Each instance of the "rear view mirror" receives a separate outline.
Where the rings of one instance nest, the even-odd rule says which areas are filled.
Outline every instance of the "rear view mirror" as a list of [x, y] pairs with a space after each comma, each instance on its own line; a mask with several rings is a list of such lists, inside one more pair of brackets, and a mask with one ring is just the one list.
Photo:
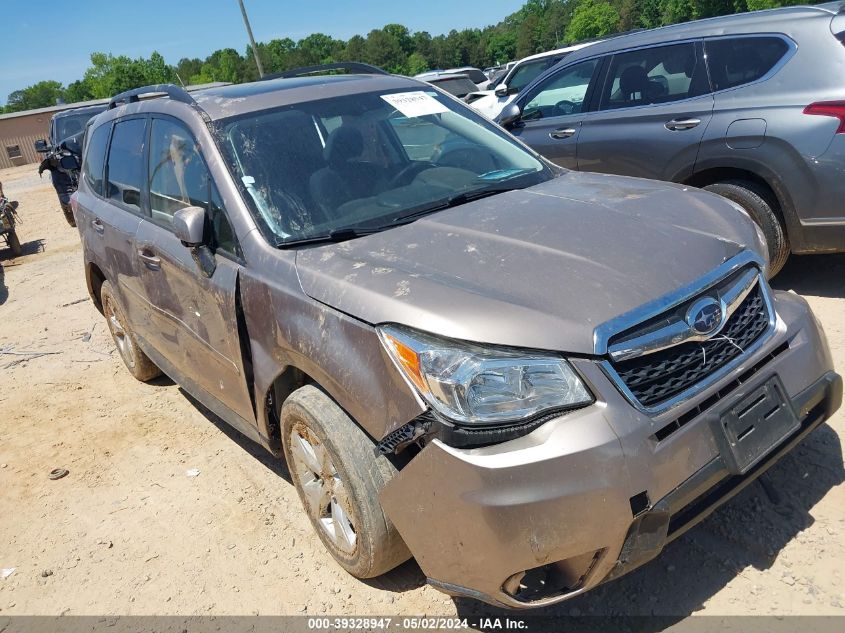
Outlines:
[[521, 118], [522, 114], [520, 107], [515, 103], [510, 103], [504, 107], [497, 120], [501, 126], [506, 127], [516, 122]]
[[45, 139], [39, 139], [34, 142], [34, 148], [36, 152], [41, 153], [46, 153], [50, 151], [50, 148]]
[[509, 95], [509, 90], [507, 84], [501, 83], [494, 89], [494, 94], [498, 97], [505, 97]]
[[173, 217], [173, 229], [176, 236], [184, 246], [189, 248], [193, 259], [203, 276], [210, 278], [216, 269], [216, 260], [212, 251], [205, 242], [206, 212], [202, 207], [190, 206], [176, 212]]

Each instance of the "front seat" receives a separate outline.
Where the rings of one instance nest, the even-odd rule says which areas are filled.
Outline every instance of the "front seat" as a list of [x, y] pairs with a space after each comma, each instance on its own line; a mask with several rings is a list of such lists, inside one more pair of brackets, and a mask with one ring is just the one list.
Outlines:
[[349, 201], [373, 196], [383, 190], [386, 180], [385, 175], [376, 165], [362, 161], [361, 156], [364, 149], [364, 140], [361, 131], [357, 128], [346, 124], [329, 133], [324, 151], [324, 156], [327, 166], [311, 175], [309, 186], [312, 198], [321, 208], [328, 218], [334, 217], [337, 208]]

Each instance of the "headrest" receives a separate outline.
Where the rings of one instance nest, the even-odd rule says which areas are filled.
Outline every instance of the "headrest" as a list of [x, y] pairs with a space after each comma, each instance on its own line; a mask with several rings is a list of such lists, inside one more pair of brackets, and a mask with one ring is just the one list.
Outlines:
[[363, 135], [359, 129], [348, 125], [337, 128], [331, 132], [327, 140], [325, 150], [325, 158], [329, 165], [334, 166], [344, 163], [349, 160], [359, 157], [363, 151], [364, 145]]
[[620, 77], [620, 89], [624, 97], [628, 98], [634, 93], [640, 93], [644, 97], [648, 87], [648, 76], [644, 69], [640, 66], [635, 65], [627, 68], [623, 71]]

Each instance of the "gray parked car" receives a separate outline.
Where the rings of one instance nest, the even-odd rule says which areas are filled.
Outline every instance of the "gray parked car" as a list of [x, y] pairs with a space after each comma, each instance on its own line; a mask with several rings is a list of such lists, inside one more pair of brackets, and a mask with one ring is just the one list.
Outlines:
[[845, 15], [837, 4], [788, 8], [708, 19], [613, 38], [576, 52], [530, 85], [499, 117], [501, 124], [552, 161], [568, 168], [659, 179], [705, 188], [739, 203], [761, 225], [768, 242], [773, 275], [784, 265], [789, 253], [845, 251], [845, 179], [841, 178], [845, 155], [845, 85], [836, 69], [845, 64]]
[[[803, 298], [772, 290], [765, 279], [765, 247], [758, 228], [735, 204], [709, 193], [643, 180], [560, 170], [455, 98], [419, 81], [385, 74], [293, 77], [206, 90], [189, 95], [175, 86], [148, 87], [120, 95], [88, 127], [80, 187], [74, 198], [88, 286], [132, 375], [145, 382], [164, 372], [220, 417], [285, 461], [317, 534], [340, 566], [359, 578], [380, 575], [413, 555], [433, 585], [444, 591], [515, 608], [556, 603], [640, 565], [754, 479], [838, 408], [843, 390], [819, 326]], [[139, 94], [154, 91], [166, 96], [138, 102]]]

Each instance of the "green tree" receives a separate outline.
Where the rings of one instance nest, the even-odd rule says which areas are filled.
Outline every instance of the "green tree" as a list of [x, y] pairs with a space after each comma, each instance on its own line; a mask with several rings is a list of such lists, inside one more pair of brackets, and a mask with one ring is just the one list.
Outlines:
[[59, 100], [63, 98], [63, 92], [61, 82], [46, 80], [48, 81], [41, 81], [29, 87], [10, 93], [7, 100], [7, 104], [3, 111], [8, 113], [21, 111], [56, 105]]
[[566, 30], [567, 41], [574, 42], [609, 35], [619, 30], [620, 16], [616, 8], [607, 2], [592, 0], [580, 0], [574, 11], [572, 18]]
[[411, 76], [425, 72], [430, 69], [427, 60], [419, 52], [415, 52], [408, 56], [406, 71], [408, 75]]

